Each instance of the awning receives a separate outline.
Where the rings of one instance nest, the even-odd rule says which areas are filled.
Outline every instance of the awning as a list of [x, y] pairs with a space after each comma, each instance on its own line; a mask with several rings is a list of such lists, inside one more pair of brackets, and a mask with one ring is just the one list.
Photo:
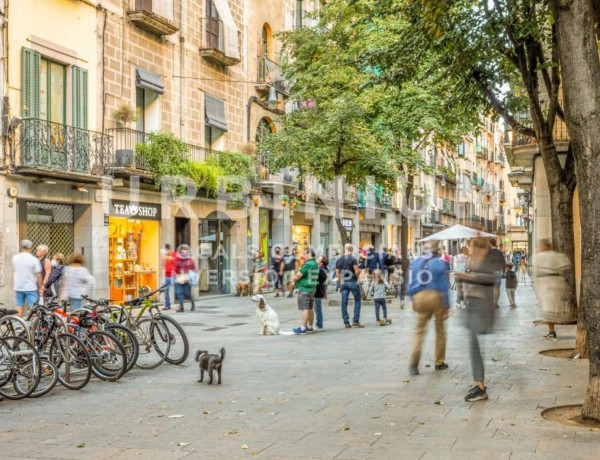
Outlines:
[[150, 72], [145, 70], [141, 68], [136, 68], [136, 86], [142, 88], [154, 91], [162, 95], [165, 91], [161, 76]]
[[228, 129], [225, 114], [225, 104], [224, 100], [213, 97], [205, 93], [205, 108], [206, 124], [210, 126], [221, 130], [226, 132]]

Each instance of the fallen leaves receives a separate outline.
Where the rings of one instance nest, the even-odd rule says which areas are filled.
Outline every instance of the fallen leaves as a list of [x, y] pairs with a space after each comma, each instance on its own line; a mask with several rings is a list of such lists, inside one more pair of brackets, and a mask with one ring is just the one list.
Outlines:
[[185, 447], [191, 444], [187, 442], [180, 442], [176, 444], [178, 445], [176, 446], [181, 447]]
[[177, 418], [181, 418], [185, 416], [184, 415], [178, 414], [174, 415], [167, 416], [169, 417], [167, 418], [173, 419]]
[[211, 412], [207, 410], [203, 410], [202, 413], [206, 415], [210, 415], [211, 413]]
[[247, 444], [245, 444], [241, 446], [242, 447], [240, 448], [245, 450], [249, 448]]
[[86, 444], [85, 443], [84, 441], [83, 443], [78, 444], [77, 443], [76, 448], [84, 448]]
[[497, 357], [493, 357], [492, 360], [493, 362], [497, 362], [501, 361], [501, 358]]
[[443, 402], [439, 400], [437, 400], [433, 402], [435, 403], [433, 404], [438, 405], [443, 405]]
[[230, 435], [234, 435], [238, 433], [238, 430], [237, 429], [233, 429], [229, 431], [228, 434]]
[[345, 425], [341, 427], [341, 430], [344, 431], [349, 431], [351, 429], [350, 426]]

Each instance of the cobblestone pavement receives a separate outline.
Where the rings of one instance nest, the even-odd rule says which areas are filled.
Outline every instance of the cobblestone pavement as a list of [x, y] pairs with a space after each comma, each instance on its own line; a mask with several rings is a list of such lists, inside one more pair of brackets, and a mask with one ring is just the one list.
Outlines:
[[[397, 301], [390, 307], [393, 325], [375, 328], [373, 307], [363, 307], [364, 329], [344, 329], [338, 308], [325, 308], [325, 332], [304, 336], [260, 337], [251, 300], [228, 297], [201, 301], [195, 313], [175, 314], [190, 336], [192, 353], [185, 366], [164, 365], [153, 371], [134, 370], [117, 383], [91, 382], [83, 391], [73, 392], [61, 388], [40, 399], [0, 403], [0, 458], [116, 459], [121, 458], [168, 459], [306, 458], [325, 459], [516, 459], [597, 459], [600, 451], [600, 432], [545, 421], [539, 416], [544, 407], [582, 402], [587, 379], [587, 363], [539, 356], [540, 349], [570, 347], [574, 342], [574, 326], [557, 327], [559, 341], [542, 340], [545, 329], [531, 325], [537, 317], [533, 289], [522, 287], [517, 291], [518, 309], [508, 310], [504, 293], [495, 333], [484, 338], [489, 401], [466, 403], [463, 398], [472, 384], [466, 334], [456, 310], [449, 320], [447, 360], [451, 368], [445, 371], [433, 371], [433, 324], [429, 328], [420, 375], [408, 377], [407, 365], [415, 316], [411, 309], [401, 310]], [[221, 345], [227, 347], [222, 386], [197, 383], [199, 373], [191, 355], [199, 346], [216, 352]], [[299, 315], [294, 300], [268, 296], [268, 301], [278, 312], [284, 328], [297, 327]]]

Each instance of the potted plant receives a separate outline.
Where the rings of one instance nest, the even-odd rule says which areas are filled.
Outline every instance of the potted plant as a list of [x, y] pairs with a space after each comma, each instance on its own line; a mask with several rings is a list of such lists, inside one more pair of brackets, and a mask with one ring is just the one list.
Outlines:
[[[127, 128], [138, 119], [138, 111], [127, 103], [123, 103], [113, 114], [113, 115], [118, 127]], [[134, 150], [129, 148], [115, 150], [115, 162], [117, 167], [129, 167], [133, 166], [134, 154]]]

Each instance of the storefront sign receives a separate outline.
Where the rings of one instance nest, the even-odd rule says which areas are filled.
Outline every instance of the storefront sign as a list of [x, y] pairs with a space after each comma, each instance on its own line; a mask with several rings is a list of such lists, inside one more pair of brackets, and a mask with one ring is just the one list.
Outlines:
[[121, 200], [111, 200], [110, 205], [110, 215], [116, 217], [122, 217], [143, 219], [150, 220], [161, 220], [160, 204], [148, 203], [132, 203]]
[[340, 220], [342, 225], [346, 231], [353, 231], [353, 220], [348, 218], [341, 218]]

